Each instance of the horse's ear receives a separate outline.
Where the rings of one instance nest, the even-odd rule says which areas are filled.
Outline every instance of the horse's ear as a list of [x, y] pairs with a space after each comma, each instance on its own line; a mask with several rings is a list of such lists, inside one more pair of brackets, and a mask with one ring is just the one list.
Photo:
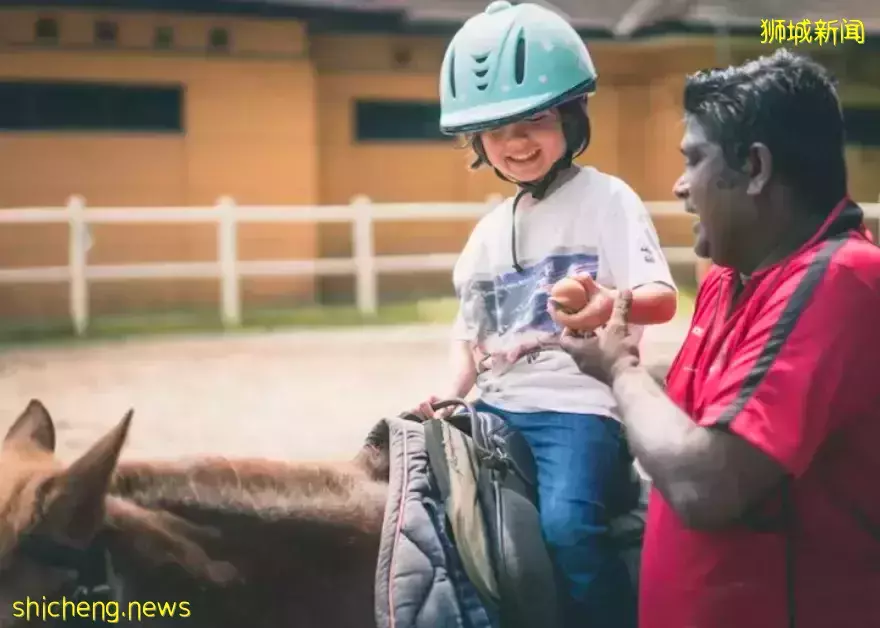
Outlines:
[[121, 422], [53, 481], [47, 506], [47, 519], [51, 519], [51, 525], [72, 541], [83, 544], [87, 543], [100, 528], [104, 518], [104, 503], [121, 451], [126, 439], [134, 410], [129, 410]]
[[26, 408], [9, 429], [3, 443], [3, 449], [22, 447], [31, 447], [50, 453], [54, 453], [56, 442], [56, 436], [53, 422], [45, 406], [38, 400], [32, 399]]

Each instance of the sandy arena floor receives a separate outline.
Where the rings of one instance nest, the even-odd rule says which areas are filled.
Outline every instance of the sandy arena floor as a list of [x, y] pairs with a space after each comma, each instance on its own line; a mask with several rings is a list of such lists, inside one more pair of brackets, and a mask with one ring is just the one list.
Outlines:
[[[32, 397], [40, 399], [48, 408], [58, 427], [59, 453], [66, 460], [82, 452], [133, 408], [136, 412], [124, 458], [170, 458], [202, 454], [283, 458], [353, 457], [372, 425], [383, 416], [394, 415], [444, 387], [446, 373], [447, 327], [378, 328], [143, 339], [68, 346], [24, 348], [0, 352], [0, 436]], [[684, 320], [648, 330], [644, 350], [646, 362], [669, 361], [686, 329]]]

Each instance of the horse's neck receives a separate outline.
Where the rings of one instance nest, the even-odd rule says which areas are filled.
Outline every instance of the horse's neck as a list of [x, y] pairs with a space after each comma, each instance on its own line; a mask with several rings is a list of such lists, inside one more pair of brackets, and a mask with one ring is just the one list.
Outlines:
[[235, 569], [231, 563], [211, 557], [208, 540], [213, 531], [207, 528], [193, 525], [185, 519], [160, 509], [152, 509], [138, 505], [122, 497], [109, 497], [107, 504], [107, 515], [105, 533], [106, 546], [109, 553], [112, 583], [121, 587], [127, 599], [141, 599], [145, 594], [157, 595], [168, 589], [170, 582], [164, 574], [177, 573], [176, 585], [183, 588], [182, 593], [189, 589], [221, 586], [232, 581]]
[[108, 497], [106, 533], [114, 567], [126, 599], [178, 601], [202, 599], [207, 607], [228, 598], [232, 590], [245, 609], [249, 590], [254, 600], [276, 587], [277, 596], [296, 591], [319, 598], [318, 583], [344, 584], [340, 580], [355, 579], [351, 586], [371, 585], [370, 573], [374, 570], [386, 485], [336, 468], [230, 465], [225, 470], [228, 481], [218, 481], [218, 465], [205, 464], [184, 467], [133, 465], [120, 467], [112, 497]]

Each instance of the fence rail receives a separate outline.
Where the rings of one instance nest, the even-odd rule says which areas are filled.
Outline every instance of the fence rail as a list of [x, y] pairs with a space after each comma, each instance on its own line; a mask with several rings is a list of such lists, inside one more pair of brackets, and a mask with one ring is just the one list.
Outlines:
[[[64, 208], [17, 208], [0, 210], [0, 224], [67, 224], [69, 228], [68, 264], [64, 266], [0, 269], [0, 284], [69, 283], [70, 314], [75, 332], [84, 336], [89, 323], [89, 282], [112, 280], [179, 279], [218, 279], [220, 284], [220, 315], [224, 325], [230, 327], [240, 325], [242, 317], [240, 282], [244, 277], [354, 275], [357, 308], [364, 314], [374, 314], [378, 306], [377, 274], [388, 272], [421, 272], [453, 269], [457, 254], [433, 253], [417, 255], [375, 255], [374, 226], [379, 221], [409, 221], [479, 219], [491, 209], [499, 198], [490, 196], [485, 203], [408, 203], [374, 204], [364, 197], [355, 198], [350, 205], [330, 206], [237, 206], [232, 198], [222, 197], [214, 207], [161, 207], [87, 208], [82, 197], [72, 196]], [[91, 244], [89, 226], [95, 224], [146, 224], [214, 223], [217, 228], [217, 260], [213, 262], [173, 262], [114, 265], [89, 265], [88, 254]], [[272, 260], [244, 261], [238, 259], [238, 224], [261, 223], [349, 223], [352, 230], [353, 256], [347, 259]], [[652, 202], [647, 204], [652, 216], [683, 213], [680, 202]], [[671, 264], [693, 260], [691, 247], [663, 247]], [[864, 206], [869, 215], [880, 218], [880, 204]]]

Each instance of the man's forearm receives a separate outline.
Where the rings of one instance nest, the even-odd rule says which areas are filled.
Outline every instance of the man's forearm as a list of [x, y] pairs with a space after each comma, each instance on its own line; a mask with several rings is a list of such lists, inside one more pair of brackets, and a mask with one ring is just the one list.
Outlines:
[[676, 511], [685, 516], [704, 491], [698, 485], [703, 478], [704, 454], [709, 448], [706, 439], [711, 438], [708, 432], [694, 423], [665, 393], [661, 387], [642, 366], [633, 366], [622, 369], [613, 378], [612, 389], [620, 406], [622, 418], [633, 453], [654, 484]]
[[699, 426], [677, 407], [642, 366], [628, 366], [618, 371], [613, 378], [612, 387], [621, 409], [622, 418], [631, 447], [642, 467], [679, 517], [690, 527], [703, 530], [721, 529], [740, 520], [750, 509], [785, 479], [786, 469], [771, 456], [737, 435], [721, 429]]

